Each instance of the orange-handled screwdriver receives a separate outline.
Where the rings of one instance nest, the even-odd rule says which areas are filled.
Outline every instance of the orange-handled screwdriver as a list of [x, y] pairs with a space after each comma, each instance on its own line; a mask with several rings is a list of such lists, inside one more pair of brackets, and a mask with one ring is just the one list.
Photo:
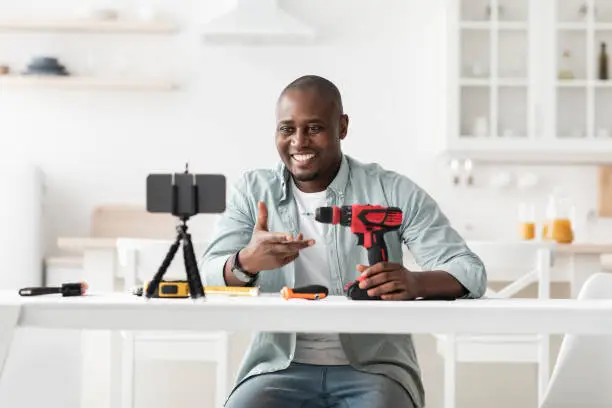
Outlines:
[[296, 288], [290, 288], [285, 286], [281, 291], [282, 297], [286, 300], [293, 298], [313, 300], [318, 300], [327, 297], [328, 293], [328, 288], [324, 286], [320, 285], [309, 285], [305, 286]]

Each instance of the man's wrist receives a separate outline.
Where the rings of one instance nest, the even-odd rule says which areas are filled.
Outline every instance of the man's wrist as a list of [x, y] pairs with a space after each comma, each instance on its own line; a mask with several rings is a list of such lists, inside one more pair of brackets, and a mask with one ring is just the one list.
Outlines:
[[244, 249], [239, 250], [237, 255], [236, 260], [239, 264], [240, 269], [245, 273], [249, 275], [254, 276], [259, 272], [252, 262], [249, 252], [247, 248], [242, 248]]
[[415, 286], [415, 290], [416, 298], [427, 298], [428, 294], [426, 288], [426, 284], [424, 283], [422, 278], [423, 276], [422, 272], [418, 272], [410, 271], [414, 276]]
[[229, 257], [228, 258], [225, 264], [224, 271], [224, 278], [226, 285], [231, 286], [243, 286], [252, 284], [257, 278], [257, 273], [247, 273], [247, 271], [243, 269], [241, 262], [241, 257], [239, 260], [240, 250]]

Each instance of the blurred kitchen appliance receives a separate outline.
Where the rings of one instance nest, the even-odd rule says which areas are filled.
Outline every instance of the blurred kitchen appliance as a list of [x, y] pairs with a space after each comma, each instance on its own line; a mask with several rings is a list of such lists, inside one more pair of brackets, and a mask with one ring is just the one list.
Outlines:
[[9, 193], [0, 202], [0, 222], [2, 226], [0, 230], [0, 261], [2, 265], [0, 272], [0, 289], [16, 289], [27, 286], [40, 286], [43, 282], [43, 196], [44, 190], [42, 173], [38, 167], [30, 163], [8, 162], [3, 161], [0, 165], [0, 176], [4, 190]]

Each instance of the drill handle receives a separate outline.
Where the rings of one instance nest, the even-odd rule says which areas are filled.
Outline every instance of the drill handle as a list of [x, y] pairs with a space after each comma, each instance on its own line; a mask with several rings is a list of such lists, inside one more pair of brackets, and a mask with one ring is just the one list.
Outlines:
[[384, 239], [384, 230], [379, 230], [366, 233], [372, 235], [368, 241], [368, 237], [365, 237], [364, 247], [366, 247], [368, 255], [368, 259], [370, 266], [375, 265], [376, 263], [388, 261], [388, 254], [386, 245]]

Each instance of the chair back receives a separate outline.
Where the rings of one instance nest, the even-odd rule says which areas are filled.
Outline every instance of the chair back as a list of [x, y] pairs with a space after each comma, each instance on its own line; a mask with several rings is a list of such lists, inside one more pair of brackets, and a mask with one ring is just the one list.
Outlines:
[[122, 204], [112, 204], [95, 207], [91, 216], [91, 227], [90, 236], [98, 238], [116, 238], [120, 237], [139, 238], [172, 239], [176, 234], [175, 228], [176, 220], [171, 214], [159, 213], [150, 213], [142, 206]]
[[468, 241], [468, 247], [482, 260], [487, 272], [487, 281], [492, 282], [507, 282], [507, 286], [498, 291], [488, 288], [487, 297], [512, 297], [532, 283], [539, 283], [538, 298], [549, 298], [551, 258], [553, 245], [546, 242], [530, 241]]
[[[119, 238], [117, 241], [117, 249], [119, 264], [119, 275], [124, 277], [125, 290], [129, 290], [135, 286], [152, 279], [161, 266], [171, 247], [175, 240], [142, 239], [134, 238]], [[184, 258], [182, 243], [175, 254], [164, 276], [164, 280], [187, 280]], [[203, 254], [207, 246], [207, 242], [197, 242], [192, 242], [194, 249], [196, 264], [199, 266]]]
[[[612, 335], [573, 335], [569, 334], [564, 336], [556, 363], [547, 390], [540, 408], [564, 408], [568, 407], [605, 408], [612, 406], [612, 388], [610, 384], [612, 377]], [[578, 301], [592, 299], [612, 299], [612, 274], [604, 273], [598, 273], [590, 277], [583, 286], [577, 298]]]

